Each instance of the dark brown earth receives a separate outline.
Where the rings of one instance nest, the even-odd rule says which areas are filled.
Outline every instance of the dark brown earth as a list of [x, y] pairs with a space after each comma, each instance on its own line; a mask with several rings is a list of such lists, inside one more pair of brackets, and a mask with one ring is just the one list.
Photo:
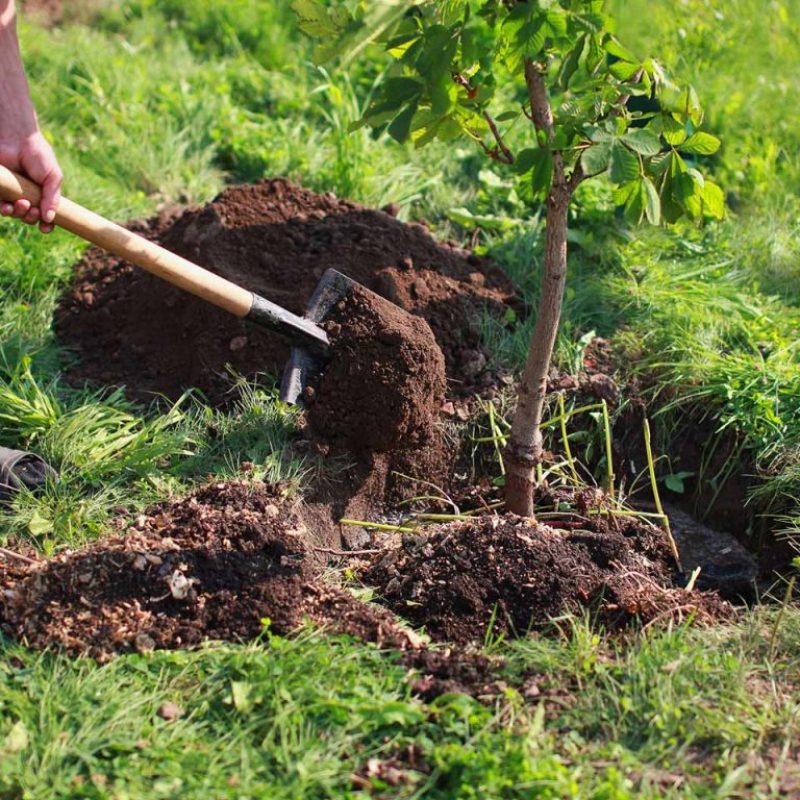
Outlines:
[[[329, 194], [319, 195], [279, 178], [229, 189], [205, 207], [167, 214], [149, 221], [132, 224], [131, 229], [161, 242], [164, 246], [300, 314], [326, 268], [332, 266], [428, 322], [445, 357], [450, 393], [469, 394], [482, 385], [486, 359], [480, 348], [477, 318], [484, 307], [502, 314], [509, 304], [523, 312], [514, 289], [499, 267], [452, 244], [437, 242], [423, 225], [403, 223], [385, 212], [368, 209]], [[223, 403], [230, 386], [226, 365], [248, 377], [260, 372], [279, 374], [288, 356], [288, 345], [278, 336], [232, 317], [93, 247], [77, 266], [72, 286], [63, 298], [56, 316], [56, 334], [79, 358], [67, 373], [71, 380], [126, 386], [130, 397], [146, 400], [159, 393], [174, 398], [190, 387], [201, 389], [213, 403]]]
[[19, 7], [21, 13], [25, 16], [35, 20], [40, 23], [47, 25], [55, 25], [62, 21], [64, 14], [63, 0], [21, 0]]
[[211, 484], [183, 500], [157, 505], [139, 517], [123, 535], [111, 536], [83, 549], [33, 563], [0, 561], [0, 631], [35, 648], [56, 646], [74, 654], [87, 654], [101, 661], [119, 653], [194, 646], [206, 639], [235, 641], [259, 636], [266, 618], [272, 631], [282, 635], [298, 628], [306, 618], [335, 632], [350, 634], [375, 643], [404, 649], [412, 644], [410, 636], [399, 629], [391, 613], [358, 601], [350, 594], [318, 579], [319, 561], [309, 552], [309, 533], [300, 514], [299, 506], [264, 484]]
[[311, 426], [335, 448], [352, 452], [381, 453], [398, 450], [419, 449], [431, 443], [435, 436], [435, 425], [443, 402], [446, 387], [444, 358], [426, 321], [406, 312], [370, 291], [357, 287], [341, 300], [324, 326], [332, 341], [330, 361], [316, 386], [307, 388], [306, 396]]
[[[407, 538], [400, 549], [387, 552], [373, 564], [366, 577], [380, 588], [392, 610], [417, 625], [424, 624], [433, 638], [454, 640], [458, 647], [438, 649], [426, 646], [418, 636], [401, 626], [392, 611], [361, 601], [320, 577], [324, 564], [315, 549], [306, 507], [274, 485], [235, 483], [210, 484], [184, 499], [158, 504], [136, 518], [133, 524], [79, 551], [66, 551], [52, 558], [0, 557], [0, 633], [38, 649], [54, 648], [104, 661], [122, 653], [192, 647], [206, 640], [240, 641], [256, 638], [265, 628], [280, 635], [291, 634], [307, 620], [331, 632], [347, 634], [400, 652], [414, 694], [428, 700], [455, 691], [489, 699], [505, 691], [500, 662], [462, 645], [482, 642], [496, 608], [492, 633], [517, 635], [554, 616], [591, 607], [597, 619], [612, 628], [633, 622], [669, 622], [693, 615], [700, 622], [730, 616], [731, 608], [713, 595], [669, 588], [669, 556], [657, 532], [628, 521], [615, 533], [553, 531], [517, 518], [492, 517], [439, 527], [429, 536]], [[543, 675], [527, 674], [520, 677], [522, 696], [544, 699], [564, 691]]]
[[674, 589], [671, 580], [674, 564], [662, 533], [629, 517], [619, 519], [618, 524], [598, 526], [598, 530], [558, 530], [511, 515], [444, 524], [425, 536], [407, 536], [399, 548], [377, 556], [362, 578], [375, 587], [389, 608], [418, 626], [422, 625], [434, 639], [458, 642], [483, 642], [487, 635], [521, 636], [561, 615], [588, 610], [594, 621], [612, 630], [636, 623], [679, 620], [693, 615], [700, 621], [727, 617], [732, 609], [716, 595]]

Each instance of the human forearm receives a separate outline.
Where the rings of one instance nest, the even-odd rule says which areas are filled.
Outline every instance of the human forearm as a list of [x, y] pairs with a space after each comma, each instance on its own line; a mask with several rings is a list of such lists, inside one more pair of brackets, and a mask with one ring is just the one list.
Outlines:
[[15, 0], [0, 0], [0, 140], [16, 139], [29, 136], [38, 129], [35, 112], [32, 104], [19, 49], [16, 30]]
[[31, 224], [39, 223], [44, 232], [50, 232], [59, 201], [62, 174], [53, 150], [40, 131], [30, 95], [17, 39], [15, 5], [14, 0], [0, 0], [0, 165], [23, 172], [42, 186], [42, 199], [38, 208], [21, 198], [14, 203], [0, 202], [0, 213], [4, 216], [16, 216]]

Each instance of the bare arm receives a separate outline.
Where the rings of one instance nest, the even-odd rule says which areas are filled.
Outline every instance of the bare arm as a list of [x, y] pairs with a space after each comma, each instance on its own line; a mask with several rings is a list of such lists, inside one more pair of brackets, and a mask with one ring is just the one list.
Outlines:
[[31, 224], [39, 223], [43, 232], [50, 232], [60, 196], [60, 189], [63, 176], [54, 152], [40, 131], [21, 60], [16, 28], [15, 0], [0, 0], [0, 164], [23, 173], [42, 186], [42, 200], [39, 208], [33, 207], [24, 199], [13, 204], [0, 202], [0, 214], [18, 217]]

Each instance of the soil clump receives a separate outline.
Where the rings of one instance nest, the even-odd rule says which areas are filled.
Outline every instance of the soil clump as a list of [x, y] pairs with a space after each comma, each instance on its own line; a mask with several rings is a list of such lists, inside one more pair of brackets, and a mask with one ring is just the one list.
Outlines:
[[435, 425], [445, 394], [445, 370], [444, 359], [429, 326], [423, 319], [409, 314], [372, 292], [356, 287], [338, 304], [330, 318], [324, 325], [331, 338], [331, 359], [316, 386], [306, 389], [310, 424], [335, 448], [356, 452], [378, 453], [422, 448], [435, 438]]
[[[454, 242], [437, 242], [423, 225], [403, 223], [386, 212], [368, 209], [329, 194], [319, 195], [281, 178], [229, 188], [205, 207], [173, 212], [128, 227], [173, 251], [300, 314], [325, 270], [331, 266], [428, 322], [444, 355], [450, 392], [467, 395], [479, 389], [485, 377], [486, 357], [481, 351], [477, 319], [484, 308], [502, 315], [511, 304], [520, 314], [525, 312], [509, 279], [489, 261], [459, 248]], [[289, 345], [280, 337], [204, 303], [97, 248], [90, 248], [76, 268], [72, 285], [61, 301], [54, 324], [60, 340], [77, 354], [77, 362], [66, 370], [70, 380], [122, 385], [133, 399], [150, 400], [155, 394], [175, 398], [188, 388], [199, 388], [214, 404], [224, 404], [231, 384], [225, 368], [250, 377], [261, 371], [279, 375], [289, 355]]]
[[405, 649], [413, 644], [411, 636], [400, 629], [391, 613], [357, 601], [351, 594], [318, 579], [319, 563], [310, 555], [309, 536], [298, 505], [281, 496], [275, 488], [262, 484], [229, 483], [208, 485], [183, 500], [159, 504], [138, 517], [129, 529], [79, 550], [32, 563], [0, 561], [0, 631], [37, 649], [55, 646], [76, 655], [87, 654], [102, 662], [119, 653], [195, 646], [205, 639], [236, 641], [259, 636], [267, 618], [271, 630], [281, 635], [295, 630], [306, 618], [335, 632], [349, 634], [378, 644]]
[[632, 518], [618, 518], [614, 525], [598, 525], [598, 530], [559, 530], [510, 515], [444, 524], [426, 536], [406, 535], [399, 547], [377, 557], [361, 577], [376, 588], [389, 608], [416, 625], [423, 625], [433, 639], [463, 643], [484, 641], [487, 634], [518, 637], [564, 614], [589, 611], [593, 620], [609, 629], [619, 629], [631, 623], [679, 620], [691, 617], [702, 623], [729, 616], [733, 609], [716, 595], [673, 588], [671, 577], [675, 566], [661, 532]]

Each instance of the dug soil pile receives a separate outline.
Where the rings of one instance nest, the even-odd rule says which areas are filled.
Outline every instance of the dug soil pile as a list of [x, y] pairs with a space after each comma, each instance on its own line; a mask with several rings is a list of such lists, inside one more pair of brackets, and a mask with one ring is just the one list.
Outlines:
[[22, 14], [42, 24], [50, 26], [55, 25], [61, 22], [64, 16], [63, 0], [24, 0], [18, 5]]
[[[478, 318], [484, 307], [500, 315], [510, 304], [522, 312], [513, 285], [492, 263], [448, 243], [437, 242], [422, 225], [404, 223], [381, 211], [371, 210], [328, 194], [318, 195], [281, 178], [228, 189], [209, 205], [130, 226], [174, 251], [300, 314], [325, 270], [331, 266], [428, 322], [445, 357], [450, 394], [471, 394], [483, 383], [486, 358], [479, 348]], [[213, 403], [223, 402], [231, 381], [225, 375], [227, 365], [246, 377], [262, 371], [279, 375], [290, 351], [283, 338], [232, 317], [93, 247], [77, 266], [72, 287], [62, 300], [56, 319], [56, 330], [63, 344], [74, 350], [79, 362], [68, 373], [71, 379], [126, 386], [131, 397], [148, 400], [156, 393], [175, 398], [190, 386], [202, 390]]]
[[116, 653], [192, 646], [207, 638], [234, 641], [253, 638], [263, 630], [262, 620], [270, 619], [270, 629], [282, 635], [295, 629], [306, 619], [336, 631], [405, 650], [410, 641], [389, 612], [361, 603], [350, 594], [318, 579], [319, 561], [310, 556], [309, 535], [297, 506], [264, 484], [212, 484], [181, 501], [157, 505], [138, 518], [131, 529], [82, 549], [30, 564], [0, 560], [0, 631], [37, 649], [55, 645], [74, 654], [87, 654], [102, 661]]
[[401, 546], [377, 557], [362, 577], [377, 589], [387, 606], [416, 625], [422, 625], [435, 640], [461, 642], [483, 642], [487, 634], [517, 637], [564, 614], [589, 611], [597, 623], [614, 630], [634, 622], [677, 621], [692, 616], [700, 622], [729, 617], [732, 608], [713, 593], [688, 592], [672, 587], [673, 562], [661, 532], [632, 518], [619, 518], [619, 522], [599, 530], [558, 530], [511, 515], [444, 524], [427, 536], [406, 536]]
[[340, 302], [324, 326], [332, 341], [330, 361], [316, 387], [309, 387], [306, 394], [310, 423], [335, 447], [354, 452], [383, 453], [399, 449], [418, 449], [432, 443], [435, 437], [435, 425], [445, 394], [445, 370], [444, 359], [428, 324], [421, 318], [411, 315], [372, 292], [356, 287]]

